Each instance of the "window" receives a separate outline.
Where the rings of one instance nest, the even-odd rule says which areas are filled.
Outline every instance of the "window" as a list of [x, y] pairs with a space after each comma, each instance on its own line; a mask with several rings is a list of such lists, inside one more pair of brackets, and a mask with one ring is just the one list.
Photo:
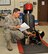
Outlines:
[[11, 0], [0, 0], [0, 5], [4, 6], [5, 5], [10, 5], [11, 4]]

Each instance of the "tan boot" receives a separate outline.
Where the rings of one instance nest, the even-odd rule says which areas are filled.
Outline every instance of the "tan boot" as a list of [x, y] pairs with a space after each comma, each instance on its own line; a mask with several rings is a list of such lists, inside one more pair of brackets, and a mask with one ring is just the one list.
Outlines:
[[11, 45], [11, 41], [8, 41], [7, 44], [7, 49], [10, 51], [14, 50], [13, 49]]

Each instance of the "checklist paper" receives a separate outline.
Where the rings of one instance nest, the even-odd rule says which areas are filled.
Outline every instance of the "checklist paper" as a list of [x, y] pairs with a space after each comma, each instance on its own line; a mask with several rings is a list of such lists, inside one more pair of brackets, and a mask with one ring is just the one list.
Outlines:
[[18, 29], [21, 31], [23, 31], [30, 28], [25, 22], [22, 24], [21, 23], [21, 28]]

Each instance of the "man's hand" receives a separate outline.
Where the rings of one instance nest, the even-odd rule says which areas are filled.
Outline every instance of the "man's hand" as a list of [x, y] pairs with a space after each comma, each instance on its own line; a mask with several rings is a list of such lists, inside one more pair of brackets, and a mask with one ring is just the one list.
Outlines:
[[36, 37], [35, 36], [37, 35], [30, 32], [27, 32], [27, 35], [32, 36]]
[[27, 32], [27, 35], [32, 35], [32, 33], [31, 32]]
[[17, 25], [16, 28], [18, 29], [22, 26], [19, 25]]

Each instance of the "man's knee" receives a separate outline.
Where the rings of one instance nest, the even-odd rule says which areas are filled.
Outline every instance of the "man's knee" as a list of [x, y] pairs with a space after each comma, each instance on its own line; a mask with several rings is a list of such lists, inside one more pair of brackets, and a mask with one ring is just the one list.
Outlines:
[[7, 33], [5, 33], [4, 38], [5, 36], [5, 40], [9, 41], [11, 39], [11, 35]]
[[24, 34], [22, 33], [23, 34], [19, 35], [21, 40], [22, 39], [24, 38]]
[[20, 40], [24, 38], [24, 34], [22, 32], [19, 36], [19, 34], [11, 33], [11, 38], [12, 36], [14, 40], [15, 37], [16, 40]]

